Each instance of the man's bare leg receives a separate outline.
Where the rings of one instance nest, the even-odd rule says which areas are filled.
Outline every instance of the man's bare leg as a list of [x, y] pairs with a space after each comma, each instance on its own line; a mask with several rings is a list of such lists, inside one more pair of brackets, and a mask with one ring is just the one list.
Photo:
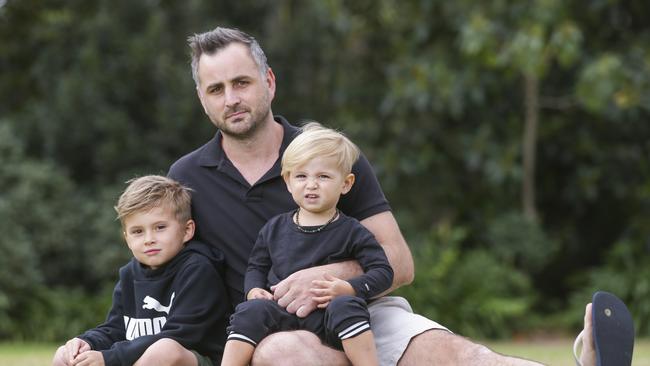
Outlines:
[[312, 333], [307, 331], [291, 331], [289, 332], [280, 332], [269, 335], [262, 340], [255, 349], [252, 361], [253, 366], [281, 365], [292, 366], [346, 366], [350, 365], [344, 353], [329, 347], [323, 345], [318, 337]]
[[[448, 365], [482, 365], [486, 366], [495, 365], [540, 365], [540, 363], [499, 354], [482, 345], [474, 343], [462, 337], [447, 332], [443, 330], [431, 330], [414, 337], [399, 362], [400, 366], [441, 364]], [[585, 306], [583, 345], [581, 356], [581, 362], [583, 366], [595, 366], [595, 352], [592, 334], [592, 303]]]
[[[398, 364], [402, 366], [439, 364], [444, 365], [541, 365], [536, 362], [502, 355], [495, 352], [482, 345], [474, 343], [466, 339], [443, 330], [431, 330], [414, 337]], [[283, 360], [284, 365], [292, 366], [303, 365], [324, 366], [328, 365], [345, 366], [350, 365], [344, 353], [322, 345], [319, 339], [310, 332], [302, 331], [275, 333], [264, 339], [256, 349], [253, 359], [253, 365], [272, 365], [279, 360]], [[582, 366], [595, 366], [595, 353], [592, 336], [592, 327], [591, 304], [588, 304], [585, 310], [583, 347], [581, 355]], [[307, 364], [305, 360], [313, 360], [312, 364]]]
[[499, 354], [482, 345], [473, 342], [463, 337], [448, 332], [444, 330], [430, 330], [419, 335], [413, 338], [404, 354], [398, 363], [401, 366], [424, 365], [480, 365], [484, 366], [499, 365], [501, 366], [516, 365], [526, 366], [541, 365], [540, 363], [518, 358], [511, 357]]

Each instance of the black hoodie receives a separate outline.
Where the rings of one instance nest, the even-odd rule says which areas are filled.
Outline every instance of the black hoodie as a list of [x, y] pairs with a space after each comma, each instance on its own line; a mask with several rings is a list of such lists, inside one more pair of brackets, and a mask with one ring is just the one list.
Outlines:
[[153, 270], [144, 267], [134, 258], [119, 270], [120, 277], [113, 294], [113, 304], [105, 323], [78, 336], [90, 344], [92, 349], [102, 352], [106, 366], [119, 365], [131, 365], [139, 359], [148, 347], [158, 340], [164, 338], [173, 339], [189, 350], [193, 350], [211, 359], [215, 365], [220, 363], [224, 345], [230, 304], [222, 279], [223, 256], [220, 251], [197, 241], [190, 241], [172, 260], [160, 268]]

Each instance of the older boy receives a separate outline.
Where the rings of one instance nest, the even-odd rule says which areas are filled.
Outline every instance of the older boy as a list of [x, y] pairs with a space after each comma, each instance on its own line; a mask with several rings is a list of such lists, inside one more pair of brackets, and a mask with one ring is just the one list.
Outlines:
[[[354, 183], [355, 176], [351, 172], [352, 166], [359, 156], [359, 149], [342, 134], [312, 122], [303, 128], [303, 132], [290, 143], [282, 158], [282, 176], [298, 208], [272, 218], [261, 230], [251, 255], [245, 279], [245, 293], [248, 301], [241, 303], [232, 317], [222, 365], [248, 365], [258, 342], [270, 333], [287, 330], [306, 329], [317, 335], [326, 343], [336, 348], [342, 348], [353, 365], [377, 365], [378, 361], [365, 303], [389, 288], [393, 279], [393, 273], [383, 250], [372, 234], [356, 220], [340, 213], [336, 206], [341, 196], [349, 192]], [[271, 292], [275, 285], [293, 273], [302, 269], [356, 258], [365, 273], [345, 281], [331, 276], [321, 281], [315, 281], [312, 291], [320, 309], [302, 318], [288, 312], [275, 301]]]
[[131, 181], [115, 207], [122, 226], [124, 238], [134, 258], [119, 270], [120, 278], [115, 287], [112, 306], [105, 323], [70, 340], [56, 351], [52, 365], [196, 365], [201, 366], [218, 364], [222, 354], [229, 304], [219, 271], [224, 257], [219, 251], [196, 241], [191, 241], [196, 226], [191, 217], [191, 197], [188, 189], [171, 179], [160, 176], [145, 176]]

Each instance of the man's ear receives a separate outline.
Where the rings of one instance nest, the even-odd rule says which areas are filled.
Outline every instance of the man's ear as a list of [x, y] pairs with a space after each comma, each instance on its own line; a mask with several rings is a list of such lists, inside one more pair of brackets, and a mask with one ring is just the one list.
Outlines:
[[191, 219], [186, 222], [185, 226], [185, 230], [183, 238], [183, 243], [187, 242], [193, 238], [195, 231], [195, 224], [194, 220]]
[[200, 89], [200, 86], [197, 86], [196, 89], [197, 95], [200, 101], [201, 105], [204, 110], [204, 112], [207, 116], [208, 112], [205, 103], [204, 104], [203, 94]]
[[269, 90], [270, 96], [270, 97], [271, 102], [274, 98], [275, 93], [276, 89], [276, 81], [275, 76], [271, 68], [269, 67], [266, 74], [266, 80], [267, 86]]
[[349, 192], [353, 185], [355, 181], [355, 176], [352, 172], [345, 177], [343, 184], [343, 187], [341, 193], [341, 194], [345, 194]]

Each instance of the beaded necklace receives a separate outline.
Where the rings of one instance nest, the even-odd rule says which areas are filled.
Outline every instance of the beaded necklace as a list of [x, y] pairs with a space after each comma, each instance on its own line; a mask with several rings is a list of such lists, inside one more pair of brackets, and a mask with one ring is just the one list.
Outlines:
[[334, 215], [324, 224], [313, 229], [307, 229], [303, 226], [300, 225], [299, 218], [300, 208], [298, 208], [295, 212], [295, 223], [299, 231], [300, 231], [304, 233], [316, 233], [321, 231], [324, 229], [337, 218], [338, 218], [339, 214], [339, 210], [337, 208], [335, 211]]

